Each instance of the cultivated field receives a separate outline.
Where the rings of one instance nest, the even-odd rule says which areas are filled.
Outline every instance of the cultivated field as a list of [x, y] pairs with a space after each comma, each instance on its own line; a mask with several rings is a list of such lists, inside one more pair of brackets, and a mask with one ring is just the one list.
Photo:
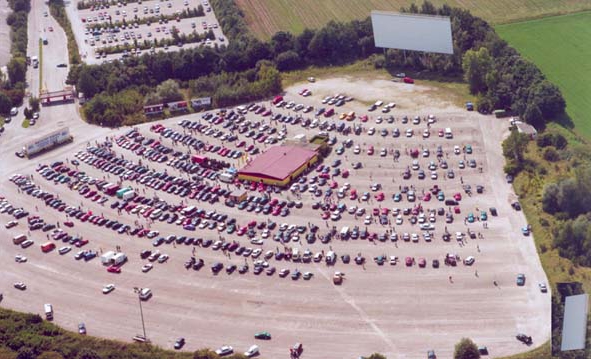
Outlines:
[[[523, 214], [510, 208], [516, 196], [502, 174], [503, 160], [500, 143], [507, 134], [507, 122], [467, 111], [438, 99], [437, 90], [421, 84], [410, 85], [384, 80], [364, 80], [340, 77], [288, 87], [285, 100], [329, 109], [320, 102], [325, 96], [341, 92], [356, 99], [337, 109], [333, 117], [318, 116], [321, 122], [363, 126], [360, 135], [346, 135], [326, 129], [337, 142], [330, 156], [323, 161], [332, 177], [320, 186], [316, 169], [307, 175], [308, 187], [319, 186], [320, 196], [304, 191], [271, 194], [271, 198], [289, 201], [300, 198], [304, 208], [292, 207], [288, 216], [263, 215], [260, 210], [225, 206], [223, 197], [216, 203], [183, 197], [158, 187], [156, 178], [141, 182], [131, 169], [138, 164], [185, 179], [192, 177], [178, 170], [171, 156], [164, 163], [147, 159], [155, 142], [185, 153], [189, 148], [145, 124], [137, 127], [144, 139], [137, 141], [123, 135], [130, 129], [111, 130], [88, 126], [73, 116], [75, 105], [53, 106], [43, 110], [43, 118], [63, 121], [42, 121], [36, 128], [43, 134], [60, 125], [70, 126], [76, 142], [28, 161], [13, 155], [31, 135], [22, 129], [10, 127], [1, 139], [4, 175], [0, 181], [0, 194], [15, 207], [21, 207], [50, 224], [61, 223], [61, 228], [70, 235], [91, 241], [80, 248], [59, 239], [48, 239], [59, 247], [72, 246], [70, 253], [42, 253], [39, 247], [54, 231], [29, 230], [35, 245], [25, 248], [12, 244], [12, 236], [28, 232], [26, 217], [0, 235], [0, 259], [5, 264], [0, 283], [4, 295], [3, 306], [41, 314], [44, 303], [53, 303], [56, 323], [72, 330], [84, 321], [90, 335], [128, 340], [142, 330], [134, 287], [150, 287], [155, 295], [143, 305], [147, 334], [155, 343], [169, 349], [176, 337], [187, 337], [186, 350], [230, 344], [239, 353], [257, 342], [265, 359], [287, 357], [289, 346], [298, 341], [304, 343], [304, 358], [347, 358], [379, 351], [391, 358], [424, 358], [427, 350], [434, 349], [440, 358], [452, 357], [453, 345], [463, 336], [471, 337], [496, 357], [531, 349], [514, 338], [521, 331], [533, 337], [534, 347], [548, 341], [550, 325], [550, 293], [541, 293], [537, 284], [546, 281], [532, 238], [520, 233], [526, 222]], [[121, 199], [93, 192], [93, 181], [103, 179], [134, 187], [142, 198], [164, 200], [170, 205], [192, 205], [235, 218], [239, 228], [252, 221], [303, 225], [306, 234], [275, 242], [276, 228], [266, 238], [260, 228], [255, 228], [255, 244], [247, 236], [222, 230], [198, 228], [194, 231], [158, 218], [148, 219], [154, 208], [134, 211], [139, 202], [129, 202], [119, 213], [112, 205]], [[264, 150], [268, 145], [247, 135], [250, 131], [270, 134], [269, 127], [287, 131], [288, 138], [300, 133], [315, 135], [320, 128], [269, 120], [269, 116], [249, 112], [246, 117], [251, 123], [248, 133], [235, 130], [238, 140], [224, 143], [218, 131], [229, 131], [224, 122], [210, 123], [197, 114], [160, 122], [180, 135], [188, 134], [210, 144], [244, 150], [248, 145]], [[254, 257], [176, 241], [153, 246], [154, 239], [174, 235], [232, 242], [248, 247], [274, 253], [290, 246], [320, 256], [321, 261], [295, 262], [270, 256], [268, 266], [314, 273], [310, 280], [279, 278], [278, 273], [254, 275]], [[80, 250], [108, 251], [118, 247], [130, 257], [118, 275], [107, 271], [97, 258], [87, 261], [73, 257]], [[375, 234], [375, 238], [307, 242], [307, 224], [318, 225], [318, 233], [326, 235], [334, 225], [339, 233], [344, 226]], [[49, 206], [38, 197], [21, 192], [7, 178], [16, 173], [29, 176], [40, 189], [60, 197]], [[115, 219], [132, 229], [140, 226], [161, 232], [153, 238], [114, 231], [106, 225], [92, 224], [102, 218]], [[108, 137], [118, 138], [101, 152], [113, 151], [117, 163], [127, 159], [126, 174], [114, 175], [114, 166], [97, 157], [94, 149]], [[315, 202], [324, 200], [345, 204], [345, 211], [336, 220], [322, 220], [323, 210], [313, 208]], [[143, 274], [140, 251], [148, 249], [170, 255], [169, 259]], [[49, 180], [36, 170], [39, 164], [49, 165], [61, 160], [71, 171]], [[219, 260], [224, 266], [249, 264], [248, 273], [212, 274], [211, 265]], [[417, 160], [427, 177], [419, 180], [420, 170], [414, 168], [410, 179], [402, 179], [402, 174], [413, 161], [409, 152], [419, 149]], [[428, 194], [436, 184], [447, 198], [462, 197], [456, 209]], [[366, 105], [377, 100], [397, 103], [389, 113], [369, 112]], [[184, 264], [194, 253], [206, 263], [200, 270], [185, 269]], [[397, 201], [393, 197], [405, 186], [414, 186], [418, 199], [410, 202], [404, 193]], [[421, 230], [408, 211], [424, 211], [426, 230]], [[272, 107], [273, 113], [314, 117], [312, 113]], [[339, 257], [335, 266], [327, 266], [320, 255], [334, 250]], [[255, 341], [253, 333], [267, 329], [274, 336], [270, 341]], [[79, 220], [66, 217], [65, 205], [82, 209]], [[184, 119], [208, 128], [191, 131], [178, 125]], [[332, 285], [334, 270], [347, 273], [342, 286]], [[443, 264], [446, 253], [454, 253], [461, 259], [456, 266]], [[207, 156], [240, 166], [240, 161], [207, 151]], [[339, 120], [340, 114], [353, 111], [358, 115], [354, 121]], [[114, 282], [116, 289], [108, 295], [100, 294], [103, 285]], [[14, 217], [1, 209], [0, 222], [3, 226]], [[524, 287], [515, 284], [517, 272], [528, 277]], [[454, 138], [439, 137], [439, 131], [451, 127]], [[387, 209], [387, 224], [374, 223], [382, 212]], [[28, 284], [25, 292], [11, 287], [18, 280]], [[25, 264], [13, 261], [16, 253], [29, 257]], [[306, 87], [314, 93], [306, 98], [297, 94]], [[365, 214], [350, 214], [351, 207], [364, 208]], [[347, 183], [350, 187], [341, 198], [336, 192]], [[352, 146], [337, 150], [347, 138], [353, 140]], [[429, 127], [425, 117], [431, 113], [437, 118]], [[385, 255], [385, 263], [379, 266], [373, 258]], [[363, 265], [354, 264], [358, 254], [366, 259]], [[461, 262], [471, 256], [476, 259], [470, 266]], [[367, 191], [367, 200], [353, 198], [353, 188], [359, 198]], [[417, 236], [411, 240], [402, 239], [404, 232]], [[340, 256], [347, 254], [352, 258], [347, 265]], [[442, 238], [446, 230], [452, 235], [448, 242]], [[82, 196], [85, 181], [91, 189]], [[257, 190], [249, 190], [248, 195], [261, 196]], [[476, 193], [476, 185], [484, 186], [483, 193]], [[453, 215], [452, 223], [446, 223], [446, 214]], [[473, 186], [469, 196], [462, 186]], [[395, 150], [401, 152], [398, 160], [392, 158]], [[81, 178], [76, 188], [67, 185]], [[362, 162], [362, 168], [353, 169], [356, 162]], [[499, 215], [493, 215], [489, 207], [495, 207]], [[72, 228], [63, 226], [66, 221], [74, 223]], [[413, 125], [414, 115], [423, 118]], [[331, 185], [332, 195], [323, 197]], [[392, 214], [395, 209], [402, 211], [399, 217]], [[217, 185], [209, 178], [200, 181]], [[472, 212], [477, 219], [466, 220]], [[437, 146], [443, 149], [438, 160]], [[390, 264], [390, 255], [399, 259]], [[481, 210], [489, 215], [481, 220]], [[406, 258], [414, 258], [407, 267]], [[359, 116], [367, 114], [365, 123]]]
[[588, 116], [591, 111], [591, 99], [589, 95], [591, 91], [591, 65], [589, 61], [591, 50], [588, 46], [580, 46], [591, 42], [591, 29], [588, 25], [591, 21], [591, 12], [582, 13], [498, 26], [496, 30], [500, 36], [521, 52], [528, 59], [532, 61], [540, 68], [550, 81], [559, 86], [567, 102], [567, 111], [576, 126], [575, 130], [586, 138], [591, 138], [591, 124], [588, 120]]
[[[330, 20], [343, 21], [366, 18], [372, 10], [380, 10], [397, 11], [402, 7], [407, 7], [412, 3], [421, 3], [420, 1], [402, 0], [325, 0], [321, 1], [313, 0], [237, 0], [238, 5], [244, 10], [247, 22], [254, 33], [263, 38], [267, 38], [280, 30], [288, 30], [296, 34], [307, 28], [318, 28]], [[556, 14], [564, 14], [583, 10], [591, 9], [591, 0], [563, 0], [559, 1], [549, 0], [518, 1], [508, 0], [432, 0], [433, 5], [439, 6], [446, 3], [453, 7], [459, 7], [468, 9], [475, 15], [493, 23], [504, 23]]]

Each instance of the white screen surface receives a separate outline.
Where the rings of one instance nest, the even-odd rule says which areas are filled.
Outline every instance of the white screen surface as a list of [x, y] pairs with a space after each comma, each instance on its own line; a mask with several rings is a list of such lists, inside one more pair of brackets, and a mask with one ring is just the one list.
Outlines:
[[371, 14], [375, 45], [376, 47], [418, 51], [453, 54], [453, 47], [450, 17], [410, 14], [404, 14], [380, 11], [372, 11]]

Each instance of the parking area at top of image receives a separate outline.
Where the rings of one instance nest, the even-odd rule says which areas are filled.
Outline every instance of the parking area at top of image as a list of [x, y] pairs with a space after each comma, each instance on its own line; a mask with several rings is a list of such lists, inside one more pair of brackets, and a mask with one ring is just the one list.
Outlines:
[[[100, 58], [107, 59], [119, 58], [125, 52], [123, 47], [120, 53], [106, 54], [103, 48], [113, 46], [128, 47], [127, 51], [133, 52], [136, 42], [144, 46], [147, 41], [154, 52], [160, 49], [168, 50], [170, 45], [172, 50], [183, 47], [210, 46], [217, 44], [223, 44], [227, 42], [211, 8], [206, 0], [171, 0], [162, 2], [148, 1], [117, 6], [113, 5], [108, 8], [104, 7], [97, 7], [78, 11], [79, 18], [84, 28], [84, 44], [87, 48], [86, 53], [96, 59]], [[202, 38], [199, 42], [183, 43], [184, 36], [193, 33], [200, 34]], [[199, 7], [203, 8], [204, 16], [195, 16], [183, 18], [180, 14], [185, 11], [196, 12]], [[172, 40], [174, 31], [181, 38], [178, 42], [163, 44], [162, 40], [167, 39]], [[214, 39], [204, 39], [209, 30], [213, 32]], [[151, 23], [140, 23], [146, 18], [154, 18]], [[135, 54], [141, 53], [140, 49], [136, 49]], [[98, 24], [101, 27], [92, 29]], [[154, 41], [158, 43], [154, 47]]]

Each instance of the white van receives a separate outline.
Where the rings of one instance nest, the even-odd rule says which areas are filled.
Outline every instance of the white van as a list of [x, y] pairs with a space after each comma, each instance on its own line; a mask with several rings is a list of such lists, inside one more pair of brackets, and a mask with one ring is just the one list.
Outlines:
[[379, 100], [377, 101], [373, 104], [377, 107], [379, 107], [383, 105], [383, 101]]
[[342, 228], [340, 233], [341, 237], [342, 238], [346, 239], [348, 237], [349, 233], [349, 227], [346, 227], [346, 226]]
[[16, 116], [18, 113], [18, 109], [17, 107], [13, 107], [12, 109], [11, 107], [10, 114], [12, 116]]
[[53, 320], [53, 309], [51, 304], [44, 304], [44, 309], [45, 315], [47, 320]]
[[152, 295], [151, 289], [147, 288], [142, 288], [139, 294], [139, 298], [144, 301], [148, 300]]
[[445, 137], [446, 139], [450, 139], [454, 137], [453, 136], [451, 128], [446, 128], [445, 131]]
[[298, 248], [293, 248], [292, 251], [292, 261], [299, 261], [301, 260]]

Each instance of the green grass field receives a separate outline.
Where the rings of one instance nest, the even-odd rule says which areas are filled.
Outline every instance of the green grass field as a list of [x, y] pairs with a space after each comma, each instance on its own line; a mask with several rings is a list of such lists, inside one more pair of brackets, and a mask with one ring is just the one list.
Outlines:
[[[244, 12], [250, 28], [257, 36], [266, 39], [279, 30], [288, 30], [296, 34], [307, 28], [317, 28], [331, 20], [343, 21], [368, 17], [371, 10], [381, 10], [398, 11], [402, 6], [406, 7], [412, 3], [420, 4], [423, 0], [286, 0], [237, 0], [236, 2]], [[551, 15], [566, 14], [591, 9], [591, 0], [528, 0], [524, 1], [506, 0], [431, 0], [434, 5], [439, 6], [445, 3], [453, 7], [460, 7], [468, 9], [474, 14], [496, 24], [505, 23]]]
[[552, 82], [559, 86], [567, 102], [567, 112], [574, 123], [576, 132], [587, 139], [591, 139], [591, 121], [586, 120], [591, 112], [591, 47], [589, 47], [591, 40], [591, 12], [581, 13], [511, 24], [497, 26], [496, 30], [502, 38], [507, 41], [528, 59], [534, 62]]

